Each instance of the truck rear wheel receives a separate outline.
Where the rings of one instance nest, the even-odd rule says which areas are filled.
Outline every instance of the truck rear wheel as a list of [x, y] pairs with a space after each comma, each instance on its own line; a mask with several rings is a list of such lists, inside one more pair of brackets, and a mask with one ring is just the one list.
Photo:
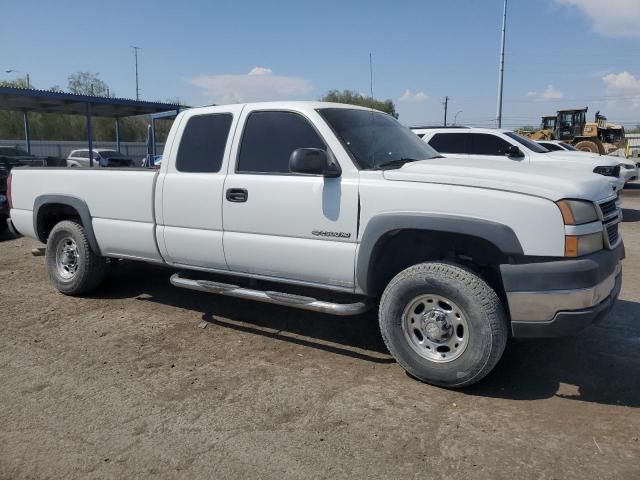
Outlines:
[[388, 349], [401, 366], [411, 375], [428, 383], [452, 388], [468, 386], [480, 380], [490, 372], [500, 359], [505, 348], [508, 334], [507, 320], [501, 303], [495, 291], [481, 278], [469, 270], [454, 264], [430, 262], [416, 265], [401, 272], [389, 283], [381, 298], [379, 316], [381, 332]]
[[46, 260], [49, 277], [54, 286], [62, 293], [68, 295], [81, 295], [97, 288], [104, 278], [106, 270], [106, 263], [104, 258], [96, 254], [91, 249], [84, 228], [78, 222], [66, 220], [60, 222], [53, 227], [48, 239], [46, 249]]

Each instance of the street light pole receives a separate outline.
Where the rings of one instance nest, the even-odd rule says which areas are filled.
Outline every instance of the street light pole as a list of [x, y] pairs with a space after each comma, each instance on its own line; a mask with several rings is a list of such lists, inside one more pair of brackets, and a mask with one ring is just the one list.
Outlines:
[[136, 100], [140, 101], [139, 100], [140, 96], [139, 95], [140, 90], [139, 87], [138, 66], [138, 52], [141, 48], [136, 46], [130, 45], [132, 46], [130, 47], [134, 49], [135, 63], [135, 72], [136, 94]]
[[499, 69], [498, 91], [497, 108], [497, 124], [498, 128], [502, 128], [502, 115], [503, 93], [504, 62], [505, 39], [506, 33], [507, 4], [507, 0], [504, 0], [503, 19], [502, 25], [500, 58]]
[[456, 112], [454, 116], [454, 120], [453, 125], [457, 125], [457, 118], [458, 114], [462, 113], [462, 110], [460, 110]]
[[[18, 70], [14, 69], [7, 69], [6, 68], [5, 73], [23, 73]], [[28, 73], [26, 73], [26, 76], [27, 88], [30, 88], [30, 77]]]

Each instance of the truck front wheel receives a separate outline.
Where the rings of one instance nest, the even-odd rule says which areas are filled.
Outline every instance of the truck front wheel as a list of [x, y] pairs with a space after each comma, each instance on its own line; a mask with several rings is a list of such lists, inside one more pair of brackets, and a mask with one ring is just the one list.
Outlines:
[[401, 366], [411, 375], [428, 383], [452, 388], [468, 386], [479, 381], [491, 371], [500, 359], [505, 348], [508, 334], [507, 320], [501, 303], [495, 291], [479, 276], [463, 267], [447, 263], [428, 262], [416, 265], [401, 272], [389, 283], [381, 298], [379, 316], [381, 332], [388, 349]]
[[84, 228], [78, 222], [66, 220], [60, 222], [54, 226], [47, 240], [46, 253], [46, 260], [49, 277], [54, 286], [62, 293], [68, 295], [81, 295], [97, 288], [103, 279], [106, 271], [106, 263], [104, 258], [96, 254], [91, 249]]

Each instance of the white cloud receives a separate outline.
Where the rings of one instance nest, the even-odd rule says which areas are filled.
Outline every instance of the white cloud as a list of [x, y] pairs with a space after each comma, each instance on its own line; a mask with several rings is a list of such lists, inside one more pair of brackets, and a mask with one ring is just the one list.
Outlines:
[[400, 102], [420, 102], [425, 101], [429, 98], [428, 95], [421, 91], [413, 93], [411, 89], [406, 89], [402, 96], [397, 100]]
[[[605, 84], [607, 93], [611, 95], [620, 96], [623, 103], [630, 106], [635, 109], [640, 108], [640, 78], [637, 78], [626, 70], [620, 73], [611, 73], [602, 77], [602, 79]], [[612, 99], [616, 104], [618, 99], [612, 98]]]
[[274, 75], [270, 68], [256, 66], [247, 74], [235, 74], [203, 75], [190, 79], [189, 83], [202, 88], [205, 96], [215, 103], [239, 103], [253, 101], [282, 100], [291, 99], [303, 99], [312, 91], [312, 84], [307, 80], [302, 78], [279, 75]]
[[261, 67], [257, 66], [252, 69], [249, 73], [249, 75], [269, 75], [273, 73], [271, 68]]
[[560, 4], [575, 7], [585, 15], [590, 18], [592, 25], [594, 31], [607, 36], [640, 36], [640, 2], [637, 0], [555, 0]]
[[531, 97], [538, 101], [547, 101], [558, 100], [564, 98], [564, 93], [556, 89], [550, 84], [547, 89], [542, 92], [531, 91], [526, 94], [529, 97]]

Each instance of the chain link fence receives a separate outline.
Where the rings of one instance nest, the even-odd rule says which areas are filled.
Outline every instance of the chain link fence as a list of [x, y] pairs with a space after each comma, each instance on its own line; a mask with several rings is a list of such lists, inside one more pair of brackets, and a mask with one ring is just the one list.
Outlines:
[[[70, 152], [77, 149], [87, 149], [87, 141], [35, 141], [31, 140], [31, 153], [36, 156], [48, 157], [67, 158]], [[147, 150], [146, 142], [121, 142], [120, 152], [126, 156], [135, 160], [140, 160], [146, 156]], [[116, 150], [116, 142], [106, 142], [96, 141], [92, 143], [94, 149], [109, 149]], [[0, 140], [0, 146], [5, 146], [25, 148], [25, 143], [21, 140]], [[162, 154], [164, 145], [159, 143], [156, 147], [157, 154]]]

